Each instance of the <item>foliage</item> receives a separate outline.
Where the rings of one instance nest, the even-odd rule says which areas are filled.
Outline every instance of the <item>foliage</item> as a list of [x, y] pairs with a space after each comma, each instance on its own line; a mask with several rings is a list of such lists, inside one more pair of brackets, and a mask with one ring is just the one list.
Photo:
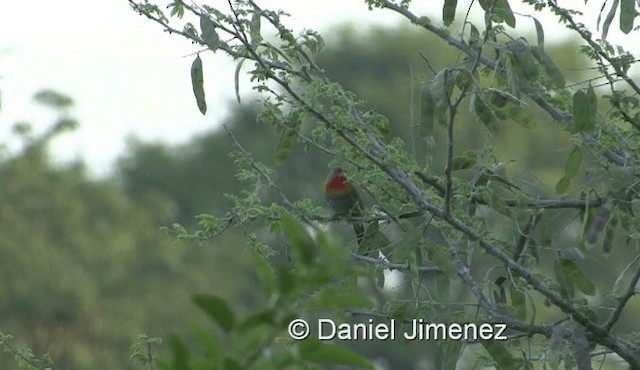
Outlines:
[[[0, 356], [0, 369], [27, 368], [108, 368], [129, 369], [134, 367], [125, 354], [132, 340], [141, 332], [164, 334], [169, 331], [181, 335], [187, 332], [183, 320], [185, 315], [197, 318], [198, 309], [190, 303], [190, 296], [196, 292], [221, 290], [222, 286], [231, 288], [231, 293], [224, 293], [224, 298], [252, 305], [257, 296], [251, 294], [252, 276], [239, 277], [230, 282], [224, 279], [230, 272], [241, 273], [249, 263], [249, 257], [242, 258], [241, 248], [221, 250], [210, 248], [179, 248], [174, 241], [158, 232], [159, 224], [177, 216], [167, 198], [150, 191], [130, 201], [113, 181], [90, 179], [81, 163], [53, 164], [48, 153], [48, 145], [65, 131], [73, 127], [72, 100], [60, 93], [45, 90], [35, 96], [36, 101], [54, 109], [54, 119], [49, 128], [37, 133], [29, 123], [16, 124], [15, 131], [23, 146], [17, 151], [4, 151], [0, 164], [0, 280], [0, 332], [4, 333], [0, 347], [8, 353]], [[227, 260], [224, 265], [214, 270], [209, 268], [211, 259]], [[223, 240], [233, 245], [241, 243], [241, 239], [226, 235]]]
[[[190, 346], [178, 337], [172, 337], [172, 361], [164, 361], [164, 368], [314, 368], [320, 360], [367, 368], [370, 362], [342, 348], [342, 343], [330, 345], [313, 338], [293, 342], [284, 331], [291, 318], [312, 317], [320, 310], [339, 322], [349, 315], [404, 322], [420, 318], [445, 323], [505, 323], [509, 329], [508, 341], [442, 342], [436, 366], [448, 369], [467, 361], [503, 368], [530, 368], [535, 366], [591, 368], [592, 364], [613, 358], [612, 363], [640, 368], [637, 334], [620, 324], [623, 311], [628, 311], [640, 274], [637, 239], [638, 141], [640, 88], [627, 73], [636, 58], [605, 39], [617, 7], [630, 11], [621, 18], [620, 30], [632, 32], [632, 1], [614, 2], [603, 24], [603, 37], [597, 40], [577, 19], [580, 11], [561, 8], [556, 2], [527, 0], [535, 11], [549, 10], [582, 40], [581, 52], [593, 62], [609, 93], [598, 98], [594, 84], [569, 85], [544, 45], [544, 27], [536, 19], [536, 44], [515, 33], [517, 18], [506, 0], [474, 2], [485, 15], [482, 28], [465, 19], [460, 25], [455, 23], [457, 1], [444, 1], [443, 24], [461, 28], [459, 33], [435, 25], [435, 21], [412, 13], [409, 1], [370, 0], [367, 5], [399, 13], [409, 22], [444, 40], [459, 55], [449, 65], [436, 71], [426, 53], [421, 57], [433, 74], [417, 77], [420, 94], [412, 103], [418, 113], [410, 117], [410, 127], [419, 127], [419, 137], [372, 109], [366, 101], [331, 79], [316, 57], [325, 44], [319, 34], [307, 29], [297, 36], [285, 26], [286, 13], [261, 8], [251, 0], [230, 2], [225, 9], [176, 1], [168, 18], [156, 4], [129, 0], [134, 9], [172, 33], [233, 58], [249, 74], [264, 107], [259, 119], [280, 133], [273, 162], [286, 164], [298, 144], [312, 145], [353, 168], [351, 180], [367, 191], [374, 205], [365, 217], [371, 233], [386, 235], [370, 239], [374, 255], [351, 253], [321, 227], [332, 219], [319, 215], [316, 202], [294, 199], [277, 183], [275, 170], [245, 148], [241, 137], [228, 130], [237, 151], [234, 157], [238, 178], [249, 188], [227, 196], [231, 206], [223, 216], [201, 215], [198, 230], [191, 232], [179, 224], [170, 230], [185, 239], [209, 240], [235, 227], [262, 224], [271, 229], [268, 235], [247, 232], [256, 272], [263, 284], [266, 306], [243, 320], [237, 318], [224, 299], [216, 296], [196, 296], [195, 302], [223, 331], [203, 336], [198, 345]], [[508, 129], [524, 135], [535, 126], [535, 105], [572, 138], [568, 151], [552, 161], [564, 163], [556, 182], [533, 187], [524, 168], [513, 172], [490, 141]], [[445, 169], [441, 171], [431, 155], [417, 156], [408, 143], [441, 142]], [[475, 124], [489, 137], [483, 145], [463, 146], [457, 139], [460, 131]], [[199, 108], [204, 111], [203, 65], [196, 56], [193, 88]], [[615, 280], [601, 278], [592, 261], [617, 255], [609, 270]], [[394, 290], [386, 278], [394, 271], [409, 282]], [[465, 109], [473, 114], [473, 123], [463, 117]], [[276, 32], [274, 41], [264, 36]]]

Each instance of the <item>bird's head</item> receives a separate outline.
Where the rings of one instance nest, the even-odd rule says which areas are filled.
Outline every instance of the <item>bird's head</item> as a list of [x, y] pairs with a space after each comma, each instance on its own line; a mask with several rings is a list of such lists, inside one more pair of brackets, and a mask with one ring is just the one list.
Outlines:
[[331, 169], [329, 173], [329, 178], [341, 177], [345, 177], [346, 179], [346, 170], [341, 166], [336, 166]]
[[350, 186], [347, 182], [346, 171], [342, 166], [336, 166], [331, 169], [327, 178], [325, 186], [325, 190], [329, 192], [336, 191], [344, 191], [349, 190]]

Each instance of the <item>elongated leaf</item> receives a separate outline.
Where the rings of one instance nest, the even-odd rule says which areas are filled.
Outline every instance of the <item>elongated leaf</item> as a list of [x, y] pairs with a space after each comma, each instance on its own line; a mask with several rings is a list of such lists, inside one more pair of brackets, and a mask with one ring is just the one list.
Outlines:
[[516, 20], [507, 0], [495, 0], [496, 4], [494, 9], [496, 14], [502, 19], [503, 19], [506, 24], [515, 29], [516, 24]]
[[222, 328], [227, 334], [235, 327], [235, 317], [233, 312], [225, 300], [215, 295], [202, 294], [193, 295], [192, 301]]
[[275, 293], [277, 284], [277, 280], [275, 272], [271, 264], [267, 258], [266, 258], [256, 250], [252, 248], [251, 253], [253, 260], [258, 279], [261, 283], [267, 297], [271, 297]]
[[174, 334], [170, 334], [170, 344], [173, 357], [173, 369], [183, 369], [187, 370], [191, 368], [189, 365], [189, 361], [190, 355], [188, 348], [180, 338]]
[[451, 91], [449, 80], [449, 72], [446, 68], [437, 73], [432, 83], [432, 87], [431, 92], [433, 99], [436, 105], [440, 107], [448, 107], [449, 98]]
[[526, 298], [525, 294], [512, 284], [511, 285], [510, 295], [511, 297], [511, 307], [514, 317], [522, 321], [526, 320], [527, 314]]
[[557, 183], [555, 187], [555, 189], [556, 193], [561, 194], [565, 193], [568, 189], [570, 185], [571, 179], [571, 177], [565, 176], [563, 176]]
[[490, 201], [488, 205], [493, 209], [499, 213], [509, 217], [511, 216], [511, 211], [504, 200], [492, 192]]
[[245, 60], [244, 58], [240, 60], [236, 66], [234, 73], [234, 77], [235, 93], [238, 103], [241, 103], [241, 99], [239, 93], [239, 75], [243, 64], [246, 59]]
[[470, 101], [470, 107], [475, 113], [478, 117], [492, 133], [497, 133], [499, 128], [497, 124], [494, 119], [494, 115], [490, 109], [485, 103], [479, 93], [472, 94]]
[[434, 125], [434, 121], [435, 105], [431, 91], [428, 86], [424, 85], [421, 89], [420, 94], [420, 135], [424, 137], [431, 134], [433, 130]]
[[635, 5], [635, 0], [621, 0], [620, 11], [620, 30], [626, 34], [627, 34], [633, 29], [633, 25], [634, 19], [637, 15], [634, 7]]
[[491, 18], [495, 21], [500, 23], [504, 22], [511, 27], [514, 28], [516, 24], [515, 17], [511, 9], [507, 0], [480, 0], [479, 2], [484, 11], [487, 12], [491, 11], [493, 7], [493, 13]]
[[614, 0], [610, 10], [606, 17], [604, 23], [603, 22], [602, 40], [606, 40], [611, 22], [612, 22], [619, 4], [619, 0]]
[[365, 234], [362, 239], [358, 247], [358, 253], [362, 255], [367, 255], [376, 254], [379, 249], [384, 248], [391, 245], [391, 241], [387, 237], [380, 229], [378, 223], [374, 221], [366, 228]]
[[447, 276], [454, 279], [457, 275], [456, 269], [453, 263], [451, 258], [446, 250], [446, 247], [442, 245], [428, 244], [427, 247], [427, 252], [429, 256], [436, 266], [440, 268]]
[[533, 19], [535, 24], [537, 39], [537, 46], [541, 49], [539, 50], [544, 50], [544, 30], [540, 22], [534, 17], [531, 18]]
[[423, 229], [420, 227], [414, 227], [408, 231], [398, 245], [394, 252], [391, 256], [394, 262], [401, 263], [406, 262], [409, 257], [413, 257], [415, 252], [415, 248], [420, 242], [422, 238], [423, 233]]
[[199, 55], [194, 59], [191, 68], [191, 74], [192, 88], [196, 99], [197, 105], [199, 109], [202, 114], [206, 114], [207, 109], [207, 105], [205, 99], [205, 94], [203, 86], [203, 70], [202, 61]]
[[575, 293], [575, 288], [572, 280], [569, 276], [567, 271], [563, 267], [560, 259], [556, 259], [554, 262], [554, 270], [555, 276], [560, 288], [560, 293], [563, 297], [568, 299], [572, 299]]
[[592, 88], [591, 84], [587, 90], [587, 98], [589, 113], [593, 120], [597, 113], [597, 98], [594, 91], [593, 86]]
[[215, 23], [206, 15], [202, 14], [200, 17], [200, 25], [202, 36], [204, 43], [208, 46], [210, 50], [214, 51], [218, 49], [220, 45], [219, 37], [215, 29]]
[[251, 329], [264, 324], [268, 324], [270, 325], [275, 322], [276, 314], [273, 309], [267, 309], [267, 310], [256, 313], [248, 317], [238, 324], [237, 328], [239, 332], [244, 332]]
[[278, 283], [279, 293], [284, 296], [293, 291], [296, 286], [297, 281], [290, 268], [282, 266], [278, 270], [277, 279], [278, 277]]
[[191, 330], [194, 334], [197, 340], [199, 346], [204, 352], [212, 361], [219, 362], [223, 359], [225, 350], [221, 346], [219, 337], [216, 332], [211, 331], [209, 327], [202, 326], [192, 325]]
[[476, 26], [469, 22], [468, 23], [470, 26], [470, 34], [468, 42], [471, 47], [472, 45], [472, 47], [476, 45], [480, 42], [480, 35], [478, 30]]
[[329, 344], [326, 344], [314, 338], [307, 338], [306, 340], [299, 342], [300, 355], [303, 360], [318, 363], [330, 363], [356, 367], [361, 368], [374, 370], [375, 368], [373, 364], [358, 354], [342, 346]]
[[442, 354], [441, 359], [442, 357], [443, 361], [440, 369], [447, 370], [455, 370], [460, 359], [462, 350], [466, 344], [464, 341], [457, 341], [449, 340], [447, 341], [440, 341], [438, 347], [441, 348]]
[[252, 17], [250, 25], [250, 27], [251, 45], [254, 47], [258, 45], [262, 40], [261, 29], [261, 15], [259, 12], [255, 12]]
[[575, 176], [580, 167], [582, 159], [581, 149], [576, 145], [571, 152], [565, 166], [565, 176], [571, 177], [571, 178]]
[[480, 341], [482, 345], [496, 363], [496, 368], [500, 370], [520, 369], [522, 365], [521, 360], [514, 358], [509, 351], [505, 345], [500, 342], [491, 340], [484, 341]]
[[537, 59], [540, 64], [544, 69], [545, 73], [550, 77], [554, 86], [559, 88], [563, 88], [566, 83], [564, 77], [559, 68], [555, 64], [551, 58], [538, 46], [534, 46], [530, 48], [533, 56]]
[[562, 250], [561, 254], [560, 254], [562, 258], [567, 259], [574, 261], [584, 260], [585, 258], [584, 254], [576, 247], [571, 247]]
[[446, 26], [450, 25], [453, 21], [455, 17], [456, 8], [457, 4], [457, 0], [445, 0], [443, 8], [443, 21]]
[[580, 90], [573, 95], [573, 117], [575, 128], [578, 132], [589, 131], [593, 129], [595, 120], [593, 116], [590, 114], [591, 110], [589, 107], [589, 99], [587, 95], [584, 91]]
[[572, 260], [566, 259], [560, 259], [560, 264], [565, 276], [567, 276], [580, 291], [587, 295], [592, 296], [595, 294], [595, 285], [586, 277]]
[[526, 80], [534, 80], [538, 75], [538, 67], [528, 46], [522, 39], [515, 39], [508, 42], [507, 46], [511, 53], [511, 57], [513, 65], [521, 74]]
[[274, 156], [276, 165], [280, 165], [286, 162], [297, 143], [298, 131], [300, 126], [299, 124], [292, 128], [285, 129], [281, 132], [279, 141], [276, 147]]
[[291, 215], [289, 213], [283, 212], [281, 216], [281, 223], [285, 235], [287, 236], [291, 243], [292, 249], [292, 257], [297, 262], [301, 263], [306, 266], [310, 266], [313, 262], [315, 257], [315, 245], [313, 240], [308, 233], [296, 219]]

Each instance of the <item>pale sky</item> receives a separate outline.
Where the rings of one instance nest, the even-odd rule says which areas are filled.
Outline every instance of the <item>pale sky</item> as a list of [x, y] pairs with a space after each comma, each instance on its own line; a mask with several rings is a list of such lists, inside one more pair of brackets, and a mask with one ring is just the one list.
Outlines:
[[[113, 0], [90, 4], [82, 0], [34, 0], [4, 2], [0, 15], [0, 91], [2, 95], [2, 107], [0, 111], [0, 144], [16, 145], [8, 140], [11, 128], [16, 121], [31, 121], [36, 132], [44, 131], [53, 117], [36, 108], [31, 99], [34, 93], [44, 88], [51, 88], [69, 95], [76, 103], [72, 113], [80, 122], [80, 128], [55, 140], [53, 147], [54, 157], [62, 161], [82, 157], [94, 175], [108, 174], [114, 159], [124, 151], [126, 137], [132, 134], [145, 140], [160, 140], [171, 143], [184, 142], [197, 133], [210, 130], [224, 116], [229, 102], [234, 101], [233, 72], [235, 67], [224, 54], [203, 54], [206, 93], [209, 113], [203, 117], [198, 111], [191, 88], [189, 71], [193, 56], [187, 56], [197, 50], [196, 46], [178, 36], [163, 33], [158, 25], [132, 11], [126, 0]], [[293, 16], [286, 24], [296, 30], [307, 28], [318, 30], [326, 38], [337, 25], [350, 20], [362, 26], [369, 24], [395, 25], [401, 18], [389, 11], [376, 10], [369, 12], [363, 0], [331, 0], [311, 1], [257, 0], [262, 7], [285, 10]], [[429, 11], [435, 24], [439, 24], [442, 5], [441, 1], [413, 1], [424, 5], [411, 9], [420, 14]], [[545, 30], [548, 43], [562, 33], [555, 18], [543, 18], [543, 25], [556, 27]], [[523, 13], [533, 14], [533, 10], [512, 0], [511, 6]], [[596, 9], [584, 22], [595, 28]], [[617, 21], [611, 25], [610, 38], [619, 35]], [[459, 1], [457, 20], [463, 16], [461, 12], [469, 1]], [[631, 37], [615, 41], [627, 46], [636, 44]], [[243, 83], [240, 91], [246, 94], [250, 91], [249, 83]], [[518, 24], [533, 23], [526, 18], [517, 17]]]

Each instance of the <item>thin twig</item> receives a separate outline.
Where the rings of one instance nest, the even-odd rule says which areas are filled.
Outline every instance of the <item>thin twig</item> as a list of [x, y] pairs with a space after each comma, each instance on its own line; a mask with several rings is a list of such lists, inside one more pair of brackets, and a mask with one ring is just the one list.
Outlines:
[[[354, 260], [365, 262], [375, 266], [379, 266], [384, 269], [395, 270], [408, 270], [410, 267], [409, 263], [393, 263], [384, 258], [378, 258], [367, 256], [362, 255], [355, 253], [350, 254]], [[421, 272], [442, 272], [439, 268], [435, 266], [428, 266], [416, 266], [415, 269]]]
[[[617, 304], [615, 308], [611, 313], [608, 318], [602, 326], [605, 331], [609, 332], [613, 326], [618, 320], [624, 308], [629, 300], [636, 292], [636, 286], [640, 280], [640, 264], [636, 270], [624, 294], [617, 298]], [[640, 260], [640, 256], [633, 261], [636, 262]]]

